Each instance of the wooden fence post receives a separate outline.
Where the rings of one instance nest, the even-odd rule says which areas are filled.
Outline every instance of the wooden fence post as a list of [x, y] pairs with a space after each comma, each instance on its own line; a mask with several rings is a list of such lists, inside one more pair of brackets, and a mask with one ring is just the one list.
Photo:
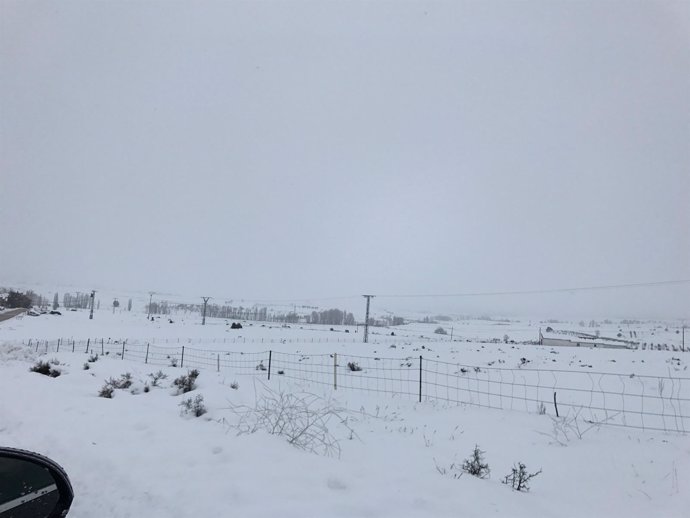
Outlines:
[[121, 359], [124, 359], [125, 346], [125, 342], [123, 340], [122, 346], [122, 350]]
[[220, 370], [220, 364], [219, 357], [219, 353], [217, 353], [217, 372], [221, 371]]
[[334, 390], [337, 390], [337, 353], [334, 353], [333, 358], [334, 356]]
[[90, 343], [90, 339], [91, 338], [87, 339], [87, 343], [85, 353], [88, 354]]
[[268, 380], [270, 380], [271, 372], [272, 354], [272, 352], [273, 351], [269, 350], [268, 369]]
[[148, 363], [149, 347], [149, 345], [151, 344], [147, 343], [147, 347], [146, 352], [145, 361], [146, 365]]
[[185, 348], [186, 347], [182, 346], [181, 358], [180, 367], [183, 367], [184, 363], [184, 356]]

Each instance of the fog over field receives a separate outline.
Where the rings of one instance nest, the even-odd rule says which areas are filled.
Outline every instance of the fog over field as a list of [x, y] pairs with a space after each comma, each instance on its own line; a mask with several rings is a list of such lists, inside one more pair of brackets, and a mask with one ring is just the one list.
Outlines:
[[690, 284], [535, 295], [475, 297], [387, 298], [383, 295], [452, 294], [544, 290], [690, 279], [690, 42], [690, 8], [688, 2], [165, 2], [5, 2], [0, 3], [0, 215], [1, 285], [72, 286], [76, 288], [169, 293], [181, 299], [284, 300], [353, 297], [333, 304], [362, 312], [362, 293], [377, 294], [376, 310], [592, 316], [688, 317]]

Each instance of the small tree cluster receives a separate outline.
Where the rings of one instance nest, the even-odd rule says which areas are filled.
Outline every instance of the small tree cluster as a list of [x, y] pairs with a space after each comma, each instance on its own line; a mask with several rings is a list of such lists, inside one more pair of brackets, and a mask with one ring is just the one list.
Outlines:
[[197, 369], [189, 370], [187, 375], [183, 375], [174, 380], [173, 385], [178, 388], [178, 393], [186, 393], [191, 391], [196, 388], [196, 380], [199, 375], [199, 371]]

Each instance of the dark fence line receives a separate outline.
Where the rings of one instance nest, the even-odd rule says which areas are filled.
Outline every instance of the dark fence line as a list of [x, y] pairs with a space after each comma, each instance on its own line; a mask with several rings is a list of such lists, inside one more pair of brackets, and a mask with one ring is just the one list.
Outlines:
[[400, 358], [359, 356], [340, 353], [326, 354], [303, 354], [274, 351], [236, 352], [194, 348], [187, 345], [169, 347], [145, 343], [129, 343], [125, 340], [88, 339], [80, 341], [59, 339], [51, 341], [29, 341], [26, 345], [39, 352], [45, 353], [66, 351], [102, 355], [138, 361], [151, 365], [220, 370], [232, 369], [234, 374], [279, 377], [331, 387], [335, 390], [357, 390], [417, 401], [433, 401], [499, 409], [564, 415], [576, 413], [589, 422], [645, 430], [684, 433], [690, 432], [690, 377], [656, 376], [600, 372], [476, 366], [411, 356]]

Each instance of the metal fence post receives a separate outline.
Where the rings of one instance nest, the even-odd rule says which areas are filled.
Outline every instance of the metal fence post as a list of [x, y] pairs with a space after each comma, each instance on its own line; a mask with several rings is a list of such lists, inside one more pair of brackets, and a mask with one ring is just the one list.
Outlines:
[[334, 356], [334, 390], [337, 390], [337, 353], [334, 353], [333, 358]]
[[271, 374], [272, 355], [272, 352], [273, 351], [269, 350], [268, 369], [268, 380], [270, 380]]
[[183, 367], [184, 361], [184, 356], [185, 348], [186, 347], [182, 346], [181, 358], [180, 367]]
[[56, 352], [59, 353], [60, 341], [60, 339], [58, 339], [57, 344], [57, 348]]
[[123, 340], [122, 349], [121, 359], [124, 359], [125, 346], [125, 342]]
[[419, 360], [420, 364], [419, 365], [419, 401], [421, 404], [422, 400], [422, 363], [423, 359], [421, 355], [420, 354]]
[[101, 341], [101, 355], [104, 355], [104, 348], [103, 341]]
[[148, 363], [149, 349], [149, 343], [147, 343], [147, 347], [146, 352], [145, 361], [146, 365]]
[[221, 371], [220, 370], [220, 365], [219, 356], [219, 352], [217, 355], [217, 372]]
[[89, 354], [88, 353], [90, 344], [90, 339], [91, 338], [87, 339], [87, 343], [85, 353]]
[[73, 338], [72, 350], [73, 354], [75, 350], [75, 341]]

